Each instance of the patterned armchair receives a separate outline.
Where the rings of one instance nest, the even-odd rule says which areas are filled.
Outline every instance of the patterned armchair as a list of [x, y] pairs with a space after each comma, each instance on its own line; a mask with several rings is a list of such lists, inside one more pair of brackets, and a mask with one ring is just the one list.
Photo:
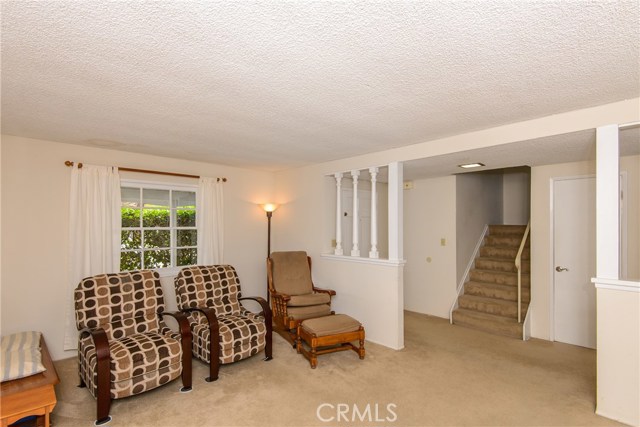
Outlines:
[[[193, 354], [199, 359], [209, 364], [210, 371], [207, 381], [217, 381], [220, 364], [232, 363], [254, 355], [264, 349], [266, 362], [272, 359], [272, 323], [271, 312], [266, 301], [259, 297], [242, 297], [239, 278], [234, 267], [227, 265], [214, 265], [210, 266], [195, 266], [183, 268], [175, 278], [176, 295], [178, 308], [188, 315], [193, 337]], [[246, 310], [240, 303], [244, 300], [253, 300], [260, 304], [261, 312], [257, 314]]]
[[315, 287], [311, 277], [311, 258], [303, 251], [292, 251], [288, 252], [273, 252], [267, 260], [267, 267], [268, 285], [274, 319], [275, 330], [291, 343], [295, 347], [297, 325], [305, 319], [323, 317], [334, 313], [331, 309], [331, 297], [337, 294], [334, 290], [322, 289]]
[[[96, 425], [103, 424], [112, 420], [109, 415], [111, 400], [138, 394], [150, 390], [182, 376], [182, 391], [189, 391], [191, 387], [191, 334], [185, 314], [165, 312], [163, 294], [157, 271], [141, 270], [93, 276], [83, 279], [74, 291], [76, 326], [80, 330], [78, 348], [80, 387], [86, 387], [97, 400], [97, 416]], [[173, 332], [163, 321], [164, 315], [170, 315], [178, 321], [180, 332]]]

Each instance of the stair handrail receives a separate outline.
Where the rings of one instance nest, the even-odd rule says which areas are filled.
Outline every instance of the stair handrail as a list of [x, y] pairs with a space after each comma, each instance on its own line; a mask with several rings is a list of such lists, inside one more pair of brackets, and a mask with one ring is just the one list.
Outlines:
[[521, 263], [522, 253], [527, 239], [529, 235], [530, 229], [530, 220], [527, 225], [515, 259], [515, 266], [517, 270], [517, 300], [518, 308], [517, 306], [518, 318], [518, 323], [522, 323], [521, 314]]
[[474, 267], [475, 261], [481, 248], [483, 245], [489, 229], [489, 225], [485, 224], [471, 256], [467, 265], [464, 273], [460, 281], [457, 286], [456, 295], [455, 299], [453, 302], [449, 311], [449, 316], [450, 324], [453, 324], [453, 314], [454, 310], [458, 308], [458, 300], [464, 290], [464, 286], [468, 279], [470, 271]]

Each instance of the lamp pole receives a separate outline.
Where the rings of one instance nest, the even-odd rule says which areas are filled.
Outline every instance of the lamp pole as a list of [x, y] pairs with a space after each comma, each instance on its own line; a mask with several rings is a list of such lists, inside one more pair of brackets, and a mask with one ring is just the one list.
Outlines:
[[[267, 253], [267, 260], [270, 256], [271, 236], [271, 220], [273, 212], [274, 211], [267, 211], [266, 214], [268, 222], [268, 232]], [[270, 305], [270, 294], [268, 280], [267, 283], [267, 304]]]
[[270, 255], [271, 237], [271, 220], [273, 213], [273, 211], [267, 211], [266, 213], [268, 221], [268, 236], [267, 255], [267, 259]]
[[[276, 204], [271, 203], [267, 203], [261, 206], [266, 213], [268, 224], [268, 231], [267, 254], [267, 260], [269, 259], [271, 250], [271, 221], [273, 213], [278, 207]], [[267, 281], [267, 302], [270, 303], [270, 296], [268, 278]]]

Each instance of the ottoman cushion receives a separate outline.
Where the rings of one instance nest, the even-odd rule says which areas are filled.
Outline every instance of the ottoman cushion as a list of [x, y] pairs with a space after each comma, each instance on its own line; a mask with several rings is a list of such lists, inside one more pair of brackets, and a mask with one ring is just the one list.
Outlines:
[[360, 328], [361, 324], [356, 320], [345, 314], [337, 314], [323, 317], [306, 320], [302, 322], [301, 326], [306, 332], [320, 336], [324, 336], [333, 335], [356, 331]]

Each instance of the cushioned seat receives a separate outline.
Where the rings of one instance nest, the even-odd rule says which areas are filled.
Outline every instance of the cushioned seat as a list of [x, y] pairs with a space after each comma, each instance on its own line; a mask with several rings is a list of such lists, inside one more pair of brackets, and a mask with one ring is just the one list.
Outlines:
[[[218, 378], [219, 365], [232, 363], [257, 354], [264, 349], [266, 361], [272, 359], [271, 340], [271, 312], [266, 301], [258, 297], [240, 297], [240, 282], [235, 269], [229, 265], [215, 265], [211, 266], [195, 266], [183, 268], [175, 278], [176, 295], [178, 308], [188, 315], [189, 321], [193, 336], [193, 353], [195, 357], [209, 364], [210, 370], [208, 381], [212, 381]], [[254, 313], [245, 309], [239, 301], [253, 300], [259, 303], [262, 309], [261, 313]], [[212, 340], [212, 331], [218, 331], [214, 335]]]
[[307, 319], [326, 316], [332, 314], [331, 307], [331, 297], [336, 294], [334, 290], [321, 289], [314, 286], [311, 275], [311, 258], [303, 251], [288, 251], [286, 252], [274, 252], [267, 260], [268, 283], [276, 331], [295, 346], [296, 334], [296, 327], [300, 321]]
[[[183, 390], [191, 389], [191, 334], [186, 316], [180, 313], [165, 313], [162, 289], [157, 271], [143, 270], [93, 276], [82, 280], [74, 292], [76, 324], [80, 332], [78, 344], [79, 371], [81, 386], [87, 386], [92, 395], [97, 398], [97, 424], [108, 422], [111, 399], [126, 397], [148, 391], [182, 376]], [[175, 332], [168, 328], [162, 319], [165, 314], [176, 318], [181, 332]]]
[[361, 323], [347, 315], [341, 314], [337, 314], [333, 316], [326, 316], [321, 318], [309, 319], [301, 323], [301, 328], [311, 334], [314, 334], [318, 336], [323, 336], [332, 335], [356, 331], [360, 328]]
[[310, 293], [312, 294], [291, 295], [291, 299], [287, 302], [287, 307], [300, 307], [317, 305], [324, 304], [330, 304], [331, 296], [325, 293]]
[[327, 316], [331, 314], [331, 307], [327, 304], [323, 304], [319, 305], [300, 307], [289, 307], [287, 311], [288, 316], [292, 319], [297, 322], [304, 320], [318, 317]]

